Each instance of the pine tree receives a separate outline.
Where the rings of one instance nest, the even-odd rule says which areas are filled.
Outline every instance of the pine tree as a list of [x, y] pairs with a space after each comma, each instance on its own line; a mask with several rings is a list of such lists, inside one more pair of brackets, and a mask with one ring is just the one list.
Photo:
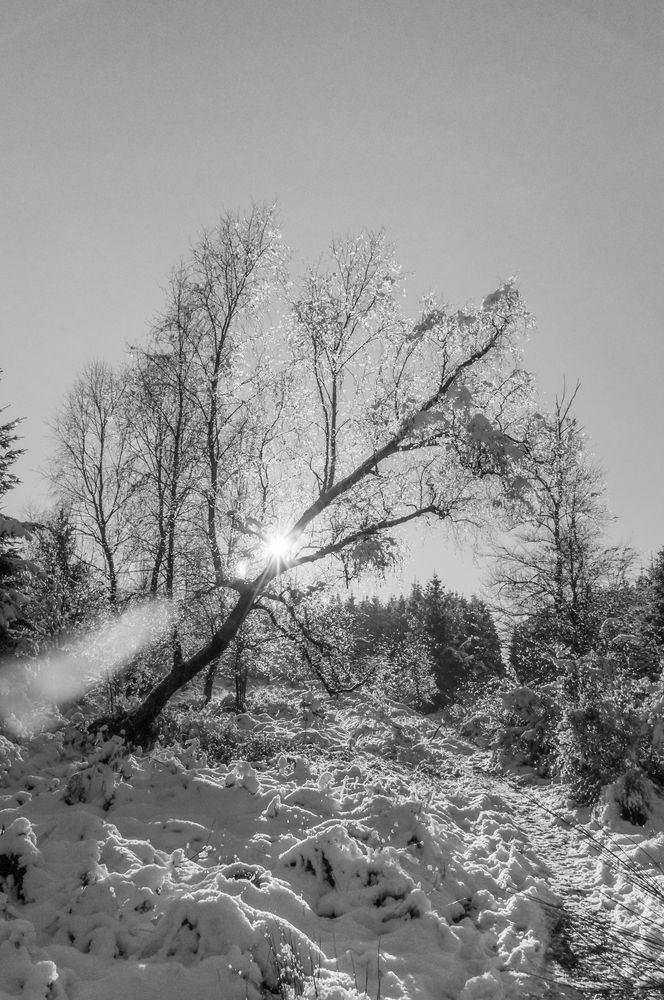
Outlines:
[[39, 570], [32, 578], [27, 591], [28, 600], [24, 613], [26, 621], [26, 638], [37, 650], [46, 644], [62, 645], [71, 636], [87, 626], [104, 606], [104, 590], [102, 578], [96, 579], [90, 564], [83, 560], [78, 550], [77, 533], [68, 508], [60, 507], [43, 519], [44, 523], [37, 528], [30, 548], [32, 557]]
[[[15, 641], [14, 628], [26, 600], [21, 587], [21, 579], [29, 569], [29, 565], [21, 554], [22, 540], [29, 538], [31, 534], [30, 526], [6, 514], [0, 508], [0, 652], [6, 652], [12, 649]], [[15, 419], [0, 425], [0, 507], [4, 505], [4, 497], [18, 482], [16, 475], [10, 469], [23, 451], [15, 447], [18, 437], [16, 430], [19, 420]]]
[[646, 614], [646, 622], [658, 647], [664, 647], [664, 546], [656, 555], [648, 574], [649, 586], [649, 595], [648, 608]]
[[451, 700], [453, 691], [457, 684], [460, 662], [453, 647], [448, 603], [444, 588], [436, 573], [426, 585], [422, 593], [421, 606], [421, 623], [428, 645], [433, 664], [433, 672], [436, 689], [432, 699], [432, 706], [434, 710], [442, 707]]
[[505, 669], [503, 664], [499, 637], [494, 620], [489, 609], [485, 603], [475, 596], [468, 599], [463, 598], [464, 614], [464, 626], [467, 636], [465, 642], [465, 646], [473, 661], [473, 679], [480, 680], [484, 678], [504, 676]]
[[508, 657], [509, 665], [521, 685], [534, 686], [552, 681], [556, 677], [555, 657], [559, 643], [558, 622], [551, 609], [542, 609], [513, 626], [510, 641]]

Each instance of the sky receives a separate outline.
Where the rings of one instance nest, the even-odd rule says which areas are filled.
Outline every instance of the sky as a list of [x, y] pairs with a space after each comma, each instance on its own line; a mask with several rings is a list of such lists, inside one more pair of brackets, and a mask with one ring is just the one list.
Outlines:
[[[48, 501], [41, 476], [50, 446], [46, 424], [79, 370], [91, 359], [120, 360], [127, 344], [141, 341], [161, 304], [166, 276], [200, 232], [226, 210], [248, 208], [253, 201], [278, 201], [286, 241], [298, 260], [317, 258], [333, 237], [384, 226], [409, 276], [410, 302], [433, 290], [452, 303], [478, 301], [513, 273], [536, 323], [525, 357], [549, 403], [564, 384], [582, 383], [576, 410], [606, 477], [610, 507], [617, 517], [612, 536], [635, 546], [645, 563], [663, 544], [664, 343], [659, 298], [664, 267], [664, 4], [659, 0], [408, 0], [262, 0], [113, 0], [3, 0], [0, 4], [0, 297], [0, 405], [7, 406], [2, 419], [20, 416], [25, 454], [14, 467], [23, 484], [5, 498], [7, 512], [17, 514]], [[461, 552], [439, 532], [414, 539], [400, 578], [405, 588], [436, 571], [448, 588], [471, 592], [483, 576], [467, 545]]]

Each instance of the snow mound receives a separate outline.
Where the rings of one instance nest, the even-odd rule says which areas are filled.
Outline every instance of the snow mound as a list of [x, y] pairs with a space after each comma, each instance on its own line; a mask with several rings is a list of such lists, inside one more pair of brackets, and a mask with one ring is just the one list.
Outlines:
[[[401, 706], [374, 706], [350, 699], [328, 709], [314, 741], [308, 728], [300, 756], [280, 755], [268, 763], [238, 761], [213, 768], [191, 746], [181, 754], [165, 747], [149, 754], [128, 756], [119, 741], [104, 741], [90, 750], [70, 731], [39, 736], [15, 750], [0, 744], [4, 770], [0, 807], [0, 1000], [21, 997], [31, 1000], [175, 1000], [184, 996], [258, 1000], [270, 995], [347, 1000], [422, 998], [504, 998], [521, 996], [531, 975], [543, 972], [549, 930], [540, 899], [551, 901], [538, 863], [505, 802], [458, 777], [459, 749], [438, 739], [435, 754], [425, 737], [425, 725]], [[421, 768], [435, 766], [440, 777], [427, 777]], [[275, 723], [253, 716], [255, 729]]]

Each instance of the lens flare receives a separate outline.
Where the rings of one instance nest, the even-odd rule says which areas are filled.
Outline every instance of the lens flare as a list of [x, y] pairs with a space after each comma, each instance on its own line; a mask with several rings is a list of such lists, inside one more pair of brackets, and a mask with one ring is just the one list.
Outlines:
[[96, 682], [110, 678], [121, 670], [140, 650], [163, 637], [171, 625], [170, 610], [167, 603], [153, 601], [129, 609], [119, 617], [73, 642], [66, 651], [51, 651], [34, 660], [19, 662], [6, 660], [0, 667], [0, 696], [4, 724], [16, 732], [40, 729], [47, 725], [54, 712], [45, 705], [57, 706], [76, 698]]

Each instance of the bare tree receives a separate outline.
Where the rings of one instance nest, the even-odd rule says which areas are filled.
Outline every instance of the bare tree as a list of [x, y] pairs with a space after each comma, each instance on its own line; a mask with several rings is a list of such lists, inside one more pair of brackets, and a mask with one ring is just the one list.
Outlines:
[[214, 229], [206, 230], [193, 249], [187, 289], [194, 320], [189, 334], [195, 377], [192, 381], [192, 398], [199, 411], [204, 430], [201, 440], [201, 488], [206, 517], [206, 532], [216, 585], [221, 585], [225, 576], [223, 549], [232, 548], [232, 540], [227, 534], [225, 547], [220, 538], [222, 497], [229, 503], [242, 486], [238, 484], [250, 439], [251, 411], [260, 407], [260, 395], [266, 386], [259, 367], [246, 355], [257, 348], [261, 314], [268, 304], [273, 290], [283, 276], [284, 252], [273, 206], [255, 205], [247, 216], [231, 213], [224, 214]]
[[224, 573], [220, 585], [236, 597], [212, 637], [175, 665], [122, 724], [130, 735], [141, 737], [172, 695], [200, 673], [232, 644], [249, 613], [274, 601], [296, 614], [298, 588], [311, 570], [325, 560], [355, 574], [379, 564], [395, 541], [393, 533], [401, 526], [421, 518], [453, 522], [476, 521], [520, 461], [519, 434], [523, 409], [529, 397], [529, 379], [520, 367], [516, 344], [527, 320], [517, 289], [509, 281], [486, 298], [481, 307], [454, 311], [428, 299], [418, 324], [406, 324], [398, 310], [399, 273], [382, 236], [368, 236], [333, 247], [331, 271], [310, 273], [294, 306], [288, 348], [280, 341], [272, 358], [273, 369], [284, 370], [263, 395], [261, 461], [248, 462], [244, 472], [252, 476], [241, 502], [225, 516], [244, 537], [248, 555], [243, 574]]
[[82, 534], [92, 541], [94, 550], [99, 553], [108, 584], [110, 601], [117, 601], [119, 576], [128, 535], [127, 511], [136, 487], [133, 465], [134, 457], [130, 444], [131, 430], [125, 412], [127, 395], [125, 378], [100, 361], [88, 365], [78, 377], [59, 410], [52, 426], [56, 445], [49, 476], [60, 502], [69, 509]]
[[524, 450], [524, 472], [527, 477], [521, 503], [514, 506], [511, 533], [495, 547], [491, 580], [504, 614], [513, 622], [544, 610], [559, 629], [559, 641], [569, 643], [574, 651], [583, 641], [584, 623], [591, 612], [595, 596], [602, 587], [622, 583], [630, 560], [630, 552], [623, 547], [607, 545], [606, 531], [611, 519], [605, 500], [605, 487], [601, 470], [589, 460], [585, 452], [585, 437], [572, 408], [579, 390], [578, 384], [570, 396], [564, 390], [550, 415], [535, 414]]
[[192, 399], [194, 391], [194, 370], [190, 344], [195, 319], [189, 299], [189, 288], [185, 271], [182, 267], [172, 273], [168, 289], [169, 302], [163, 315], [155, 326], [147, 349], [135, 350], [128, 411], [132, 428], [132, 445], [137, 486], [133, 508], [134, 534], [137, 545], [148, 542], [150, 549], [149, 591], [154, 595], [161, 591], [169, 599], [173, 598], [176, 577], [177, 535], [184, 530], [186, 509], [196, 485], [196, 459], [202, 424]]

